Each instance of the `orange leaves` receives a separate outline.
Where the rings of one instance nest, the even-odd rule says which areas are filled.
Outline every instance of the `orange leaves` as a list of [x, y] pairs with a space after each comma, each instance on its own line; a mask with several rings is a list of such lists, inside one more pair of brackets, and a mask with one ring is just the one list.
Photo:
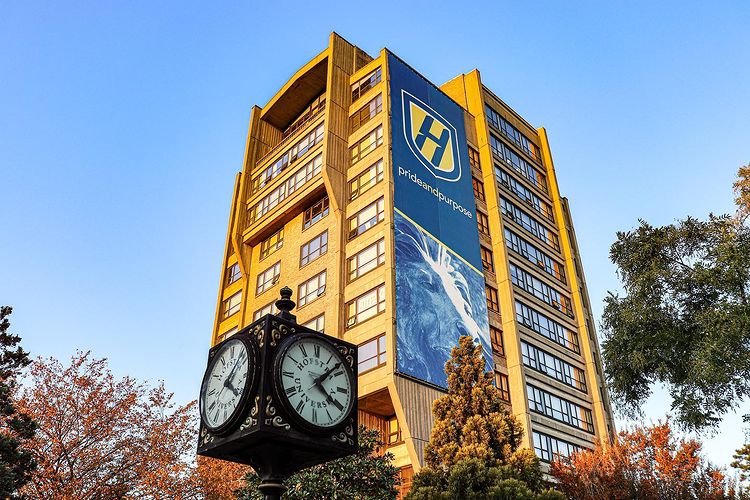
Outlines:
[[639, 427], [631, 431], [622, 431], [614, 444], [605, 451], [600, 447], [575, 453], [570, 459], [552, 462], [551, 474], [558, 480], [559, 489], [572, 498], [587, 500], [606, 498], [614, 500], [636, 498], [648, 500], [666, 498], [685, 498], [718, 499], [723, 498], [726, 482], [723, 474], [705, 462], [700, 454], [701, 446], [697, 441], [677, 439], [673, 434], [668, 421], [649, 427]]
[[[41, 359], [31, 365], [30, 383], [20, 394], [19, 404], [39, 423], [39, 429], [30, 446], [39, 466], [22, 492], [32, 498], [169, 498], [178, 499], [201, 498], [230, 498], [209, 478], [223, 476], [226, 484], [235, 484], [244, 474], [245, 468], [229, 465], [204, 464], [196, 469], [195, 458], [197, 415], [195, 401], [179, 407], [162, 384], [151, 387], [130, 377], [115, 378], [109, 370], [106, 359], [93, 359], [89, 352], [78, 352], [67, 366], [54, 359]], [[204, 488], [219, 492], [209, 497]]]

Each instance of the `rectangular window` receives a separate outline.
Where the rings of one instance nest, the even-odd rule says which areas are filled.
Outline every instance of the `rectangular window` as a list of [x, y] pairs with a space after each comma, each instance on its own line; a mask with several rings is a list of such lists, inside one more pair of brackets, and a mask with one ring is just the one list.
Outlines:
[[483, 268], [488, 271], [494, 273], [494, 269], [493, 256], [491, 250], [490, 250], [483, 246], [480, 246], [481, 257], [482, 261]]
[[543, 373], [565, 384], [585, 392], [587, 389], [584, 372], [583, 370], [537, 347], [522, 340], [521, 340], [522, 360], [524, 365], [538, 372]]
[[303, 217], [303, 230], [307, 229], [329, 214], [329, 198], [326, 196], [305, 210]]
[[486, 284], [485, 288], [486, 292], [487, 304], [488, 309], [495, 312], [500, 312], [499, 306], [498, 295], [497, 290], [493, 288]]
[[278, 311], [275, 306], [275, 301], [274, 301], [257, 310], [253, 314], [253, 321], [256, 321], [268, 314], [278, 314]]
[[514, 204], [501, 196], [501, 209], [503, 216], [513, 221], [545, 244], [557, 251], [560, 251], [559, 241], [556, 234], [541, 223], [536, 220]]
[[474, 195], [476, 199], [481, 201], [485, 201], [484, 185], [481, 181], [474, 177], [472, 177], [472, 182]]
[[382, 124], [360, 140], [350, 148], [351, 160], [351, 164], [353, 164], [370, 154], [377, 147], [381, 145], [383, 141], [383, 133]]
[[328, 240], [328, 235], [327, 230], [306, 243], [302, 245], [300, 257], [300, 267], [305, 265], [315, 260], [327, 252]]
[[494, 157], [500, 161], [508, 165], [525, 178], [536, 187], [545, 193], [548, 193], [546, 176], [531, 164], [506, 145], [494, 135], [490, 134], [490, 146]]
[[325, 314], [320, 314], [320, 315], [303, 324], [302, 326], [309, 328], [318, 332], [323, 333], [325, 328]]
[[566, 278], [564, 266], [549, 256], [532, 244], [519, 236], [506, 227], [504, 231], [506, 245], [513, 251], [561, 282], [566, 284]]
[[258, 274], [257, 278], [256, 295], [259, 295], [272, 287], [278, 282], [280, 273], [280, 261]]
[[384, 238], [366, 247], [351, 257], [347, 260], [348, 276], [349, 282], [353, 281], [361, 276], [385, 263], [385, 245]]
[[577, 333], [559, 323], [538, 312], [530, 307], [520, 302], [516, 301], [515, 305], [517, 321], [533, 331], [540, 334], [558, 344], [576, 353], [580, 353]]
[[283, 227], [277, 231], [267, 238], [261, 242], [260, 249], [260, 258], [261, 260], [269, 256], [274, 253], [278, 250], [282, 248], [283, 244], [284, 233]]
[[358, 348], [358, 375], [385, 365], [386, 363], [386, 341], [385, 334], [381, 335], [362, 344]]
[[478, 227], [479, 232], [484, 234], [488, 236], [490, 235], [489, 223], [487, 215], [479, 211], [476, 212], [477, 217], [477, 221]]
[[350, 117], [350, 134], [353, 133], [366, 123], [376, 116], [378, 113], [382, 111], [382, 94], [380, 94], [362, 107], [355, 114]]
[[368, 91], [380, 82], [382, 77], [382, 72], [380, 67], [379, 67], [368, 75], [354, 83], [352, 86], [352, 97], [351, 102], [353, 103]]
[[303, 166], [286, 181], [271, 191], [248, 209], [248, 217], [250, 222], [254, 222], [258, 220], [277, 206], [285, 199], [322, 172], [322, 155], [318, 155]]
[[385, 284], [381, 284], [376, 288], [371, 290], [351, 301], [347, 303], [346, 307], [347, 317], [346, 327], [350, 328], [363, 322], [381, 313], [385, 312]]
[[495, 380], [496, 386], [500, 393], [501, 399], [507, 402], [510, 402], [510, 396], [509, 383], [508, 376], [499, 372], [495, 372]]
[[349, 182], [349, 199], [353, 200], [370, 189], [383, 180], [383, 160], [381, 159], [366, 169], [354, 179]]
[[594, 430], [592, 414], [591, 410], [567, 400], [535, 386], [527, 384], [527, 393], [530, 411], [538, 413], [577, 428], [593, 434]]
[[227, 339], [238, 331], [238, 327], [236, 326], [219, 335], [217, 339], [217, 344], [222, 342]]
[[298, 290], [298, 307], [301, 307], [315, 300], [324, 294], [326, 285], [326, 270], [300, 284]]
[[326, 98], [325, 92], [319, 96], [311, 101], [311, 102], [305, 110], [301, 112], [297, 119], [283, 131], [282, 140], [293, 135], [298, 131], [305, 127], [309, 122], [323, 111], [325, 110]]
[[492, 326], [489, 327], [490, 332], [490, 336], [491, 344], [493, 351], [502, 356], [504, 356], [504, 345], [501, 330]]
[[384, 198], [381, 198], [362, 209], [349, 219], [349, 235], [348, 237], [350, 240], [366, 231], [384, 219]]
[[468, 148], [469, 154], [469, 160], [470, 166], [475, 168], [480, 169], [480, 159], [479, 152], [471, 147]]
[[239, 312], [241, 306], [242, 292], [240, 291], [227, 298], [229, 299], [224, 300], [222, 309], [223, 311], [223, 318], [225, 319]]
[[251, 195], [256, 193], [263, 189], [273, 179], [279, 175], [314, 146], [322, 142], [324, 135], [324, 126], [322, 123], [314, 130], [298, 141], [283, 154], [273, 163], [252, 178], [251, 183]]
[[546, 462], [551, 462], [557, 459], [570, 457], [574, 453], [582, 449], [578, 446], [536, 431], [532, 431], [535, 451], [540, 460]]
[[495, 167], [495, 175], [497, 180], [500, 184], [508, 189], [518, 198], [550, 221], [554, 223], [554, 218], [551, 205], [543, 200], [501, 168]]
[[226, 275], [226, 284], [227, 286], [239, 280], [241, 276], [240, 268], [238, 263], [235, 263], [227, 268]]
[[562, 294], [554, 288], [548, 285], [530, 273], [512, 263], [509, 265], [512, 283], [558, 310], [562, 312], [570, 318], [574, 317], [570, 298]]
[[536, 145], [496, 111], [488, 105], [486, 105], [487, 118], [490, 124], [493, 126], [517, 146], [541, 165], [541, 155], [539, 147]]
[[386, 445], [390, 446], [398, 444], [401, 442], [401, 430], [396, 416], [394, 414], [388, 421], [388, 433], [386, 441]]

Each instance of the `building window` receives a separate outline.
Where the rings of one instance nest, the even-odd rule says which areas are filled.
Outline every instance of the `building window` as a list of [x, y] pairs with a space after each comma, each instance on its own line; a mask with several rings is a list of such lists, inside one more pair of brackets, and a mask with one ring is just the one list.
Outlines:
[[515, 304], [516, 316], [516, 320], [528, 328], [537, 333], [576, 353], [580, 352], [578, 337], [576, 333], [517, 300]]
[[470, 166], [475, 168], [480, 169], [480, 161], [479, 152], [471, 147], [468, 148], [469, 156], [469, 160]]
[[382, 72], [380, 67], [379, 67], [368, 75], [354, 83], [352, 86], [352, 97], [351, 102], [353, 103], [382, 80]]
[[381, 196], [381, 198], [362, 209], [349, 219], [349, 240], [363, 233], [384, 219], [384, 200]]
[[388, 421], [388, 433], [386, 439], [386, 445], [390, 446], [398, 444], [402, 441], [401, 434], [401, 430], [398, 421], [397, 417], [395, 416], [390, 417]]
[[538, 170], [530, 163], [517, 154], [509, 147], [504, 144], [501, 140], [490, 134], [490, 146], [494, 157], [508, 165], [524, 177], [536, 187], [545, 193], [548, 193], [546, 176]]
[[261, 242], [260, 249], [260, 258], [261, 260], [276, 252], [278, 250], [282, 248], [283, 244], [284, 233], [283, 227]]
[[570, 298], [562, 294], [554, 288], [548, 285], [530, 273], [512, 263], [509, 266], [512, 283], [563, 313], [572, 319], [574, 317]]
[[289, 125], [282, 135], [282, 140], [293, 135], [298, 131], [305, 127], [309, 122], [323, 111], [325, 110], [326, 98], [325, 92], [313, 100], [291, 125]]
[[327, 252], [328, 240], [328, 235], [327, 230], [301, 246], [300, 265], [301, 267], [315, 260]]
[[271, 191], [256, 203], [249, 208], [248, 213], [249, 221], [254, 222], [258, 220], [277, 206], [290, 195], [299, 190], [302, 186], [310, 181], [322, 172], [322, 155], [319, 154], [299, 169], [286, 181]]
[[358, 348], [358, 375], [385, 365], [386, 363], [386, 342], [385, 333], [362, 344]]
[[353, 133], [370, 120], [382, 111], [382, 94], [380, 94], [358, 110], [355, 114], [350, 117], [350, 133]]
[[512, 176], [504, 170], [495, 166], [495, 175], [497, 180], [500, 184], [508, 189], [518, 198], [550, 221], [554, 223], [554, 217], [551, 205], [543, 200], [529, 189], [519, 182]]
[[298, 294], [298, 307], [301, 307], [315, 300], [324, 294], [326, 285], [326, 271], [324, 271], [306, 281], [299, 285]]
[[536, 145], [496, 111], [488, 105], [486, 105], [487, 118], [490, 124], [503, 134], [507, 138], [537, 162], [541, 164], [541, 155], [539, 147]]
[[253, 321], [256, 321], [268, 314], [278, 314], [278, 311], [275, 306], [275, 301], [274, 301], [257, 310], [253, 314]]
[[353, 300], [347, 303], [346, 307], [347, 317], [346, 327], [350, 328], [363, 322], [385, 311], [385, 285], [383, 284], [374, 289], [369, 291]]
[[487, 271], [494, 273], [494, 269], [493, 256], [491, 250], [490, 250], [483, 246], [480, 246], [480, 250], [483, 268]]
[[585, 377], [583, 370], [537, 347], [522, 340], [521, 342], [522, 354], [522, 361], [524, 365], [538, 372], [543, 373], [559, 381], [584, 392], [587, 392]]
[[329, 198], [326, 196], [305, 210], [303, 218], [303, 230], [307, 229], [329, 214]]
[[500, 313], [499, 305], [498, 294], [497, 290], [493, 288], [488, 285], [485, 286], [487, 301], [487, 306], [489, 310]]
[[382, 144], [383, 140], [383, 132], [382, 125], [381, 125], [361, 139], [354, 145], [350, 148], [351, 158], [351, 164], [353, 164], [370, 154], [374, 149]]
[[280, 261], [258, 274], [256, 288], [256, 295], [259, 295], [272, 287], [278, 282], [280, 273]]
[[385, 245], [384, 238], [366, 247], [358, 252], [347, 260], [348, 276], [349, 282], [353, 281], [368, 272], [385, 263]]
[[325, 328], [325, 314], [320, 314], [320, 315], [303, 324], [304, 327], [309, 328], [318, 332], [323, 333]]
[[324, 135], [324, 126], [322, 123], [313, 131], [301, 139], [291, 147], [280, 157], [275, 162], [264, 169], [251, 180], [251, 195], [256, 193], [262, 189], [273, 179], [279, 175], [299, 158], [309, 151], [314, 146], [322, 142]]
[[527, 393], [530, 411], [538, 413], [593, 434], [594, 430], [592, 414], [591, 410], [580, 406], [574, 403], [532, 385], [527, 384]]
[[509, 228], [504, 229], [505, 240], [507, 247], [561, 282], [566, 284], [566, 278], [564, 266], [553, 259], [538, 248], [513, 232]]
[[240, 268], [238, 263], [235, 263], [227, 268], [226, 275], [226, 284], [227, 286], [232, 284], [239, 280], [241, 276]]
[[503, 401], [509, 402], [511, 401], [510, 396], [509, 383], [508, 376], [499, 372], [495, 372], [495, 380], [496, 386], [500, 393], [500, 396]]
[[217, 344], [222, 342], [231, 336], [235, 334], [238, 330], [238, 326], [235, 326], [217, 337]]
[[491, 344], [493, 351], [502, 356], [504, 356], [504, 346], [502, 334], [501, 330], [492, 326], [489, 327]]
[[349, 199], [353, 200], [370, 189], [383, 180], [383, 160], [380, 159], [361, 173], [354, 179], [349, 182]]
[[241, 306], [242, 292], [240, 291], [227, 298], [229, 299], [224, 300], [222, 309], [223, 311], [223, 318], [225, 319], [239, 312]]
[[478, 228], [479, 232], [488, 236], [490, 235], [489, 223], [487, 215], [479, 211], [476, 211]]
[[536, 431], [532, 431], [534, 445], [534, 449], [539, 459], [545, 462], [551, 462], [556, 459], [565, 458], [569, 457], [574, 453], [582, 449], [578, 446]]
[[476, 199], [481, 201], [485, 201], [485, 197], [484, 186], [482, 182], [476, 178], [472, 176], [472, 182], [474, 195]]
[[557, 235], [553, 231], [549, 229], [522, 210], [514, 204], [501, 196], [501, 208], [503, 215], [513, 221], [538, 239], [557, 251], [560, 251], [559, 241]]

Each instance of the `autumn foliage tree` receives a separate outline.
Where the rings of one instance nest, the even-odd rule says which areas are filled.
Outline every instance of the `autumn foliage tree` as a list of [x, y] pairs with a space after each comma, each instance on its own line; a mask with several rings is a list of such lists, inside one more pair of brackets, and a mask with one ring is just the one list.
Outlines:
[[570, 498], [581, 500], [628, 500], [632, 499], [651, 500], [673, 499], [686, 500], [692, 499], [713, 500], [733, 498], [729, 485], [722, 472], [709, 464], [701, 456], [701, 444], [694, 440], [676, 439], [668, 421], [648, 427], [638, 427], [631, 431], [622, 431], [614, 444], [605, 449], [600, 446], [593, 450], [582, 450], [567, 458], [560, 459], [552, 463], [551, 472], [558, 482], [558, 488]]
[[14, 398], [17, 388], [19, 372], [30, 363], [28, 355], [20, 346], [20, 337], [9, 332], [10, 324], [8, 316], [12, 313], [12, 308], [4, 305], [0, 310], [0, 498], [14, 497], [19, 489], [28, 481], [35, 465], [31, 451], [27, 448], [28, 440], [34, 437], [36, 424], [30, 416], [19, 408]]
[[414, 476], [411, 490], [407, 498], [414, 500], [441, 499], [491, 499], [495, 498], [544, 499], [562, 498], [559, 493], [543, 489], [542, 475], [538, 459], [531, 449], [522, 447], [523, 430], [519, 421], [507, 411], [498, 389], [493, 385], [492, 374], [486, 371], [481, 345], [475, 344], [471, 336], [462, 336], [445, 368], [448, 379], [448, 393], [436, 400], [433, 406], [435, 421], [425, 455], [426, 467]]
[[162, 384], [151, 387], [130, 377], [116, 378], [110, 371], [105, 359], [93, 359], [90, 353], [79, 353], [72, 357], [70, 365], [66, 366], [54, 359], [41, 359], [31, 365], [29, 385], [21, 393], [19, 406], [38, 422], [39, 430], [29, 444], [38, 466], [21, 493], [36, 499], [79, 498], [141, 498], [146, 499], [233, 498], [225, 489], [240, 486], [239, 480], [248, 469], [220, 461], [202, 461], [196, 468], [195, 455], [197, 420], [194, 402], [178, 407]]

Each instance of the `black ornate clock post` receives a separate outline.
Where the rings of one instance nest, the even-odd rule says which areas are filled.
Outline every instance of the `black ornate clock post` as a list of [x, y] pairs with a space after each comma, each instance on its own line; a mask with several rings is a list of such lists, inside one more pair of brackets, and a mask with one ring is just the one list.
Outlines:
[[265, 316], [211, 349], [199, 399], [201, 422], [197, 454], [251, 465], [261, 477], [260, 489], [266, 499], [279, 499], [285, 490], [283, 480], [293, 473], [304, 468], [355, 453], [357, 449], [357, 350], [355, 345], [299, 325], [291, 311], [295, 305], [291, 298], [292, 290], [285, 286], [276, 305], [280, 314]]

